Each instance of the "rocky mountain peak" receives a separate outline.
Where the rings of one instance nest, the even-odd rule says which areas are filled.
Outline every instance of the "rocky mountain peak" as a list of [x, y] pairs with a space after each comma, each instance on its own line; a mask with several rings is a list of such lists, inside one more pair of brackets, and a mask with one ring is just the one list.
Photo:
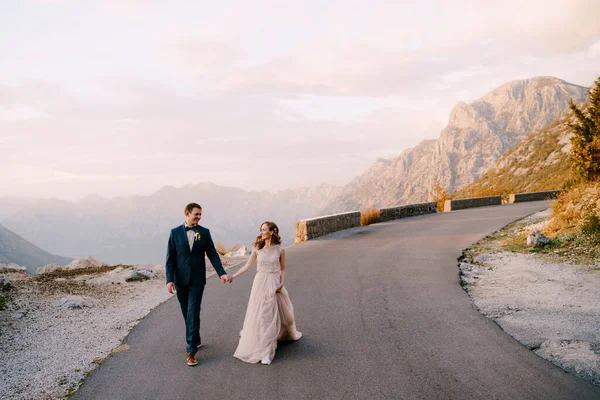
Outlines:
[[509, 82], [493, 90], [470, 104], [459, 102], [450, 114], [447, 126], [442, 130], [438, 140], [423, 142], [413, 149], [409, 149], [386, 165], [378, 160], [362, 175], [343, 188], [338, 196], [322, 212], [327, 213], [354, 210], [373, 204], [380, 207], [427, 201], [435, 178], [439, 179], [441, 184], [450, 192], [474, 182], [517, 142], [532, 132], [542, 128], [559, 118], [567, 111], [570, 99], [577, 103], [588, 100], [587, 88], [571, 84], [553, 77], [538, 77]]

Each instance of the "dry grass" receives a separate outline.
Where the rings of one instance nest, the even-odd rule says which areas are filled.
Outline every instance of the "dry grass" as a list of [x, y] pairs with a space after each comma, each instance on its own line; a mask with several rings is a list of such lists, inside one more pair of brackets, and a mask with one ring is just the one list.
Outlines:
[[381, 222], [381, 215], [380, 210], [372, 206], [361, 211], [361, 225], [365, 226], [368, 225], [375, 223]]
[[544, 232], [550, 240], [549, 244], [540, 248], [531, 248], [526, 245], [526, 241], [528, 233], [527, 226], [542, 221], [543, 219], [536, 221], [529, 221], [523, 220], [517, 221], [508, 225], [502, 229], [486, 237], [464, 252], [464, 256], [472, 260], [475, 256], [485, 253], [503, 251], [528, 254], [537, 254], [540, 258], [550, 262], [569, 263], [585, 265], [597, 265], [600, 261], [600, 245], [593, 243], [585, 235], [558, 235], [554, 233]]
[[595, 218], [600, 217], [600, 182], [596, 183], [581, 183], [561, 193], [558, 197], [552, 208], [552, 219], [549, 228], [549, 232], [556, 235], [570, 235], [583, 233], [589, 236], [593, 236], [597, 232], [594, 224]]
[[447, 192], [445, 188], [443, 188], [440, 182], [439, 178], [435, 178], [433, 185], [433, 188], [431, 194], [432, 201], [437, 203], [437, 212], [444, 212], [445, 202], [449, 197]]
[[239, 243], [235, 242], [232, 246], [228, 247], [221, 241], [217, 241], [215, 244], [215, 248], [217, 252], [221, 255], [224, 255], [231, 252], [238, 250], [240, 247]]
[[[475, 182], [454, 192], [450, 195], [453, 199], [501, 195], [503, 200], [507, 200], [510, 193], [533, 192], [559, 189], [563, 188], [570, 178], [570, 170], [572, 162], [568, 155], [561, 150], [561, 139], [569, 134], [568, 123], [570, 116], [568, 115], [531, 134], [506, 152], [495, 165], [486, 172]], [[525, 173], [516, 173], [522, 168], [528, 171]], [[551, 159], [555, 159], [554, 164], [547, 161]]]
[[[83, 268], [72, 270], [62, 270], [31, 276], [32, 287], [41, 295], [52, 295], [56, 294], [77, 295], [87, 295], [104, 296], [109, 295], [118, 289], [115, 287], [103, 287], [95, 285], [90, 285], [86, 283], [88, 279], [99, 276], [120, 267], [125, 269], [133, 267], [130, 265], [119, 264], [112, 266], [105, 266], [94, 268]], [[88, 276], [85, 280], [80, 280], [75, 278]]]

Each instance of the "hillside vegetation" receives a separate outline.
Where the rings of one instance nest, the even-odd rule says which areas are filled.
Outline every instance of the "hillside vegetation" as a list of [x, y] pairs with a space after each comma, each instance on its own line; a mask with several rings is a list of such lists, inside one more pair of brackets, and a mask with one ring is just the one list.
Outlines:
[[570, 179], [571, 175], [572, 161], [569, 156], [573, 134], [568, 125], [573, 119], [573, 114], [569, 112], [563, 117], [557, 120], [540, 130], [532, 133], [505, 153], [498, 161], [496, 165], [483, 174], [477, 181], [451, 194], [450, 198], [465, 198], [495, 195], [501, 195], [506, 199], [510, 193], [532, 192], [559, 189], [563, 188]]

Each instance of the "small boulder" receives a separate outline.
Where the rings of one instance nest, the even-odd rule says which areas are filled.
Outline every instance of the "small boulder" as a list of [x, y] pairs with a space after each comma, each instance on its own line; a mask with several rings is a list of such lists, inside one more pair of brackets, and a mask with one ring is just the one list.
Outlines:
[[86, 307], [94, 307], [95, 302], [92, 298], [80, 296], [66, 296], [54, 302], [54, 306], [58, 308], [69, 309], [80, 309]]
[[152, 270], [144, 268], [139, 268], [134, 266], [129, 268], [118, 267], [109, 272], [94, 278], [87, 280], [87, 284], [98, 285], [107, 285], [124, 284], [127, 282], [137, 282], [152, 279], [156, 279], [157, 275]]
[[98, 261], [93, 258], [88, 256], [88, 257], [79, 258], [71, 262], [71, 263], [64, 267], [65, 269], [69, 270], [89, 268], [97, 268], [105, 266], [105, 264]]
[[134, 282], [146, 280], [150, 279], [148, 275], [143, 273], [136, 269], [132, 268], [124, 272], [124, 278], [125, 282]]
[[248, 251], [246, 246], [243, 246], [238, 249], [238, 250], [231, 252], [228, 253], [223, 256], [227, 257], [242, 257], [248, 255]]
[[0, 273], [8, 273], [12, 272], [23, 273], [27, 273], [27, 268], [23, 266], [19, 266], [19, 265], [14, 263], [11, 263], [7, 264], [0, 264]]
[[60, 265], [56, 264], [47, 264], [47, 265], [40, 267], [36, 270], [36, 274], [41, 274], [54, 272], [58, 271], [62, 271], [64, 267]]
[[550, 240], [538, 230], [537, 230], [527, 236], [527, 246], [532, 247], [542, 247], [550, 243]]

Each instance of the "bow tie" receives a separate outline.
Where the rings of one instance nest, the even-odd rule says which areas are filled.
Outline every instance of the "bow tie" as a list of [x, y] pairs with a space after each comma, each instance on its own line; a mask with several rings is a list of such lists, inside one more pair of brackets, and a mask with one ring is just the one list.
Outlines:
[[198, 231], [198, 226], [196, 225], [191, 227], [187, 226], [185, 228], [186, 232], [190, 230], [197, 231]]

